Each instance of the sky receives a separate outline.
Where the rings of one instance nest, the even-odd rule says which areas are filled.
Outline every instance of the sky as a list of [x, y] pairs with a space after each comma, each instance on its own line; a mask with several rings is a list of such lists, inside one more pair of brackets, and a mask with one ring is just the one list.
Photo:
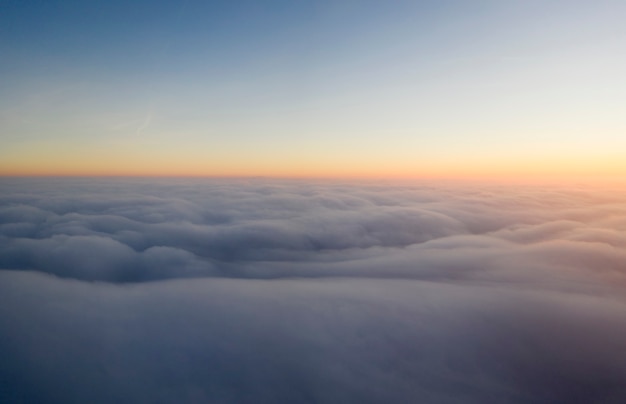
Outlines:
[[626, 82], [622, 73], [626, 70], [626, 4], [622, 1], [280, 1], [201, 1], [197, 0], [113, 1], [106, 2], [6, 0], [0, 13], [0, 175], [106, 175], [326, 177], [463, 177], [620, 177], [626, 174]]
[[5, 403], [451, 403], [625, 403], [626, 399], [626, 97], [626, 1], [407, 1], [334, 0], [203, 1], [199, 0], [75, 1], [0, 1], [0, 359], [0, 402]]

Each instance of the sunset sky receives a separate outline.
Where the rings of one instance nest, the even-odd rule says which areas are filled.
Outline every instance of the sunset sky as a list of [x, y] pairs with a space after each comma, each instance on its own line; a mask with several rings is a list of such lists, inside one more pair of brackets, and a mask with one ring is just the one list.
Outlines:
[[626, 0], [1, 0], [0, 5], [0, 404], [76, 404], [210, 403], [241, 404], [380, 403], [465, 404], [626, 403]]
[[324, 177], [378, 177], [589, 176], [618, 177], [626, 174], [626, 1], [240, 1], [156, 0], [96, 2], [12, 0], [3, 3], [0, 18], [0, 175], [142, 175]]

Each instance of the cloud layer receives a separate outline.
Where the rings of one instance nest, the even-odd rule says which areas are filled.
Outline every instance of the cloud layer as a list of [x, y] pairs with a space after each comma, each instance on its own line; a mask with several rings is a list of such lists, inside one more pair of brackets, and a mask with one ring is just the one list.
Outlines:
[[301, 402], [552, 403], [625, 402], [626, 396], [626, 193], [609, 189], [514, 187], [487, 185], [398, 184], [244, 180], [1, 179], [0, 204], [0, 358], [0, 402], [165, 402]]

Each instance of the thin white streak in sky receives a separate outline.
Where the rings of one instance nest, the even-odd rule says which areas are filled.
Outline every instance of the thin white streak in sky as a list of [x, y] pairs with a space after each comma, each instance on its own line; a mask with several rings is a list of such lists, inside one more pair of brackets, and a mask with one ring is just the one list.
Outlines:
[[136, 130], [135, 134], [138, 135], [144, 130], [149, 127], [150, 124], [152, 120], [153, 115], [152, 111], [151, 111], [147, 113], [145, 118], [138, 128]]

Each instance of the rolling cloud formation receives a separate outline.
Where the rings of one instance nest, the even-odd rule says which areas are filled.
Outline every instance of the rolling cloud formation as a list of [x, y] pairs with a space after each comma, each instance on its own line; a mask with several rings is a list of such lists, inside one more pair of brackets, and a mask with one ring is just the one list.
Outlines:
[[487, 185], [347, 183], [264, 180], [20, 179], [0, 179], [0, 401], [10, 403], [207, 403], [405, 403], [621, 403], [626, 401], [626, 192], [609, 189], [518, 187]]

